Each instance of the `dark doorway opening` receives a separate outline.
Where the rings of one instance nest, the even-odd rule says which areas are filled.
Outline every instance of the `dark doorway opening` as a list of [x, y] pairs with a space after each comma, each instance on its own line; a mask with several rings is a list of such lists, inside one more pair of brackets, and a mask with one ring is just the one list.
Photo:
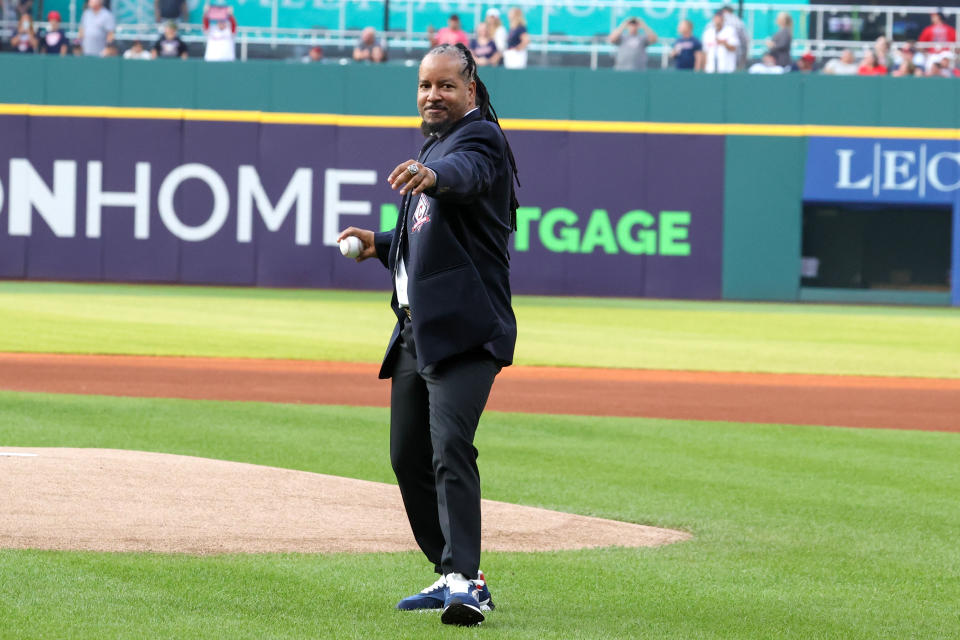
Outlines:
[[920, 207], [913, 205], [859, 205], [855, 204], [807, 203], [803, 212], [802, 251], [803, 260], [801, 287], [950, 291], [952, 212], [949, 207]]

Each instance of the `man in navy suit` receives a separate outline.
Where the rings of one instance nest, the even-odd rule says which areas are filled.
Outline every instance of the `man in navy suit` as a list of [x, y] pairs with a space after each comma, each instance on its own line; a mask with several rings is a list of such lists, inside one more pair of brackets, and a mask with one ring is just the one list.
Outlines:
[[442, 609], [441, 619], [445, 624], [478, 625], [494, 605], [480, 569], [480, 482], [473, 439], [496, 374], [513, 359], [517, 327], [510, 299], [508, 239], [515, 226], [517, 203], [514, 188], [516, 165], [469, 50], [459, 44], [438, 46], [425, 56], [420, 64], [417, 102], [426, 141], [417, 158], [398, 164], [387, 180], [403, 197], [395, 230], [380, 233], [349, 227], [339, 237], [356, 236], [363, 242], [358, 262], [375, 256], [391, 271], [395, 290], [390, 305], [398, 318], [379, 375], [391, 379], [391, 459], [414, 536], [441, 579], [421, 592], [400, 601], [397, 609]]

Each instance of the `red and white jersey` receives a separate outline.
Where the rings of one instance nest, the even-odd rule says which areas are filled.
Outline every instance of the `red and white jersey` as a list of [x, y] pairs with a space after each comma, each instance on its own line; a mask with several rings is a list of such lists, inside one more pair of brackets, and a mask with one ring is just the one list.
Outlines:
[[225, 18], [211, 22], [208, 17], [204, 16], [203, 25], [207, 35], [207, 41], [204, 58], [208, 61], [232, 61], [236, 59], [235, 50], [235, 37], [237, 25], [233, 15], [229, 15]]

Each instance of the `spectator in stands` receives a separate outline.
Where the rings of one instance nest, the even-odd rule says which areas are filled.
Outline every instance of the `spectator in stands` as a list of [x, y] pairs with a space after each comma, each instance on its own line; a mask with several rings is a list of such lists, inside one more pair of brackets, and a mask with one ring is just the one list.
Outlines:
[[894, 77], [903, 77], [916, 76], [918, 75], [923, 76], [924, 74], [922, 69], [918, 67], [909, 59], [902, 62], [890, 75]]
[[745, 69], [749, 60], [750, 41], [750, 37], [743, 21], [737, 14], [732, 5], [728, 4], [723, 7], [724, 15], [724, 24], [732, 26], [738, 38], [737, 57], [737, 69]]
[[957, 70], [955, 66], [955, 59], [953, 53], [948, 50], [930, 56], [931, 60], [926, 74], [929, 77], [952, 77], [956, 75]]
[[675, 62], [676, 70], [690, 70], [699, 71], [703, 69], [704, 63], [704, 57], [703, 48], [700, 40], [692, 36], [693, 25], [691, 21], [683, 18], [678, 25], [678, 37], [675, 41], [669, 55]]
[[888, 71], [887, 67], [886, 67], [879, 62], [875, 53], [873, 50], [869, 50], [864, 53], [858, 72], [858, 75], [864, 75], [868, 76], [873, 75], [886, 75]]
[[716, 12], [704, 32], [702, 40], [705, 56], [704, 71], [708, 73], [730, 73], [736, 71], [737, 59], [737, 48], [739, 44], [734, 28], [724, 23], [724, 12], [722, 10]]
[[469, 46], [469, 39], [466, 33], [461, 27], [460, 17], [456, 14], [451, 14], [448, 19], [448, 25], [440, 29], [435, 36], [435, 46], [445, 44], [452, 44], [460, 43], [465, 46]]
[[903, 71], [902, 68], [909, 65], [913, 69], [926, 69], [926, 55], [922, 52], [917, 50], [915, 41], [907, 41], [894, 53], [894, 68], [892, 74], [899, 77], [911, 75], [914, 75], [914, 70]]
[[931, 24], [924, 28], [918, 38], [919, 42], [928, 43], [941, 43], [946, 46], [933, 47], [927, 50], [929, 54], [939, 53], [949, 50], [950, 45], [956, 42], [957, 35], [955, 29], [945, 22], [943, 15], [939, 12], [930, 13]]
[[761, 62], [754, 63], [749, 69], [748, 72], [752, 74], [782, 74], [787, 71], [789, 71], [789, 68], [785, 68], [776, 64], [776, 59], [772, 53], [769, 51], [763, 54]]
[[177, 23], [173, 20], [169, 20], [164, 25], [164, 30], [163, 34], [157, 41], [153, 49], [152, 56], [154, 59], [158, 58], [165, 58], [170, 59], [175, 58], [188, 59], [188, 50], [186, 45], [179, 36], [177, 32]]
[[657, 35], [645, 23], [641, 18], [630, 16], [625, 19], [608, 37], [609, 42], [617, 46], [614, 65], [614, 69], [619, 70], [638, 71], [647, 69], [647, 58], [646, 47], [657, 42]]
[[24, 53], [37, 53], [38, 41], [34, 28], [32, 17], [26, 13], [21, 15], [18, 21], [17, 30], [10, 40], [11, 47], [15, 52]]
[[808, 51], [795, 61], [792, 67], [792, 71], [797, 71], [803, 73], [810, 73], [814, 71], [816, 60], [816, 58], [812, 52]]
[[119, 57], [119, 50], [115, 42], [111, 42], [106, 44], [100, 56], [106, 58], [111, 57]]
[[485, 14], [485, 22], [488, 33], [493, 40], [502, 58], [502, 52], [506, 50], [508, 34], [506, 27], [502, 23], [500, 10], [494, 7], [490, 7]]
[[476, 36], [470, 43], [470, 49], [475, 60], [478, 66], [495, 66], [499, 64], [502, 55], [498, 50], [495, 43], [490, 36], [485, 21], [477, 25]]
[[790, 14], [786, 12], [780, 12], [776, 19], [776, 23], [779, 29], [774, 35], [766, 40], [768, 51], [774, 57], [776, 64], [782, 67], [790, 67], [792, 62], [791, 53], [793, 23]]
[[855, 60], [854, 54], [851, 49], [846, 49], [841, 52], [840, 58], [833, 58], [827, 62], [823, 69], [823, 73], [831, 75], [857, 75], [859, 67]]
[[89, 0], [87, 7], [82, 14], [78, 31], [78, 39], [81, 45], [83, 55], [90, 56], [100, 56], [107, 44], [113, 43], [116, 25], [114, 17], [110, 10], [103, 6], [103, 0]]
[[42, 30], [38, 36], [40, 53], [66, 56], [69, 52], [68, 40], [65, 32], [61, 27], [61, 17], [58, 11], [49, 11], [47, 18], [49, 26], [46, 30]]
[[154, 58], [150, 51], [145, 50], [141, 41], [139, 40], [135, 40], [130, 47], [123, 54], [123, 59], [142, 60], [148, 60]]
[[189, 21], [189, 11], [186, 0], [154, 0], [155, 19], [157, 23], [165, 23], [171, 21], [177, 22], [182, 21], [185, 23]]
[[518, 7], [512, 7], [508, 14], [509, 27], [507, 42], [507, 47], [503, 55], [503, 63], [505, 68], [516, 69], [527, 67], [528, 49], [531, 40], [526, 25], [526, 21], [523, 11]]
[[884, 36], [880, 36], [875, 40], [874, 47], [874, 52], [877, 62], [889, 70], [893, 65], [893, 59], [891, 54], [889, 40]]
[[302, 62], [307, 63], [319, 62], [323, 60], [324, 54], [322, 47], [318, 46], [313, 46], [309, 51], [307, 55], [302, 58]]
[[386, 60], [385, 50], [381, 42], [378, 41], [376, 32], [374, 28], [368, 26], [362, 30], [360, 40], [354, 48], [352, 53], [354, 61], [364, 61], [376, 63], [380, 63]]
[[215, 0], [214, 4], [205, 10], [202, 21], [203, 29], [207, 39], [204, 58], [207, 61], [232, 61], [236, 59], [236, 52], [235, 39], [237, 28], [237, 24], [232, 7], [225, 5], [225, 0]]

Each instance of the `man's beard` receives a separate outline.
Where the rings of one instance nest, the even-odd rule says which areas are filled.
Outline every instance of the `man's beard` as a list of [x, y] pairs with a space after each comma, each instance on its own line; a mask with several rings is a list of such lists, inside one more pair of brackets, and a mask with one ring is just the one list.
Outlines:
[[447, 130], [452, 123], [446, 120], [432, 123], [429, 123], [422, 119], [420, 126], [420, 129], [424, 137], [434, 136], [439, 137]]

